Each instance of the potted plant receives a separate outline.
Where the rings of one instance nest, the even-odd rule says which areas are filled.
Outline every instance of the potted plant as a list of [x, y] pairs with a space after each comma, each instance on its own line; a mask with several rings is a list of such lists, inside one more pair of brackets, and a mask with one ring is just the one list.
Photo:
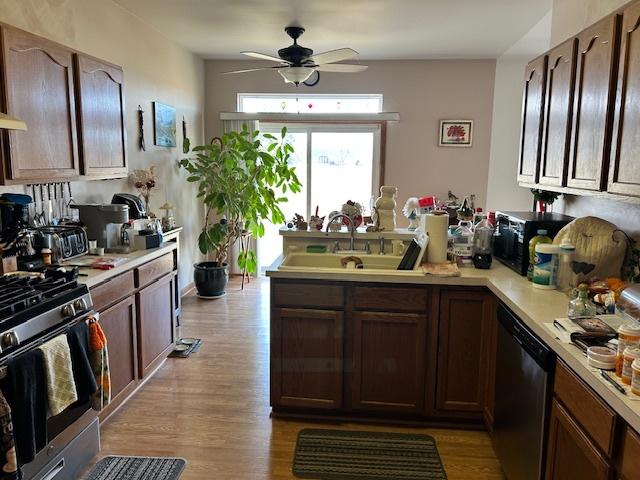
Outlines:
[[542, 190], [543, 189], [530, 189], [534, 197], [534, 200], [537, 204], [538, 211], [542, 213], [546, 213], [549, 207], [557, 200], [560, 195], [560, 193]]
[[[198, 197], [205, 205], [205, 222], [198, 239], [198, 246], [203, 255], [210, 255], [212, 260], [194, 264], [194, 282], [199, 295], [204, 298], [215, 298], [224, 294], [228, 278], [227, 257], [229, 249], [243, 234], [249, 232], [256, 238], [263, 237], [265, 230], [264, 221], [270, 221], [276, 224], [284, 223], [285, 218], [279, 204], [287, 201], [285, 194], [289, 191], [295, 193], [300, 192], [301, 186], [293, 168], [287, 163], [294, 149], [286, 139], [286, 128], [282, 129], [280, 139], [268, 133], [262, 134], [258, 131], [250, 131], [244, 124], [242, 131], [225, 133], [221, 138], [215, 137], [210, 144], [193, 147], [190, 156], [181, 160], [180, 164], [188, 173], [187, 181], [198, 184]], [[252, 272], [256, 271], [257, 261], [254, 251], [241, 252], [237, 260], [240, 268]]]

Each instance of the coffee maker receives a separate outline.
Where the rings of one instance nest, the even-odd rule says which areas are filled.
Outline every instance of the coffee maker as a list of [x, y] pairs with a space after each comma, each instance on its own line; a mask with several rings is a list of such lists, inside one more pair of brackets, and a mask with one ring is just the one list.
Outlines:
[[73, 204], [71, 207], [79, 210], [79, 219], [86, 227], [89, 240], [95, 240], [98, 247], [104, 248], [106, 253], [124, 253], [128, 252], [128, 246], [124, 245], [121, 238], [121, 226], [129, 221], [129, 206], [120, 204]]

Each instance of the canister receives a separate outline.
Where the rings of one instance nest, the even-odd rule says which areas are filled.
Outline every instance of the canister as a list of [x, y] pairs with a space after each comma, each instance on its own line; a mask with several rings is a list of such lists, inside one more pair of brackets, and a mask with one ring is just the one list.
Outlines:
[[623, 324], [618, 329], [618, 347], [617, 351], [616, 374], [619, 378], [622, 375], [623, 357], [624, 352], [627, 347], [640, 347], [640, 325], [635, 325]]
[[559, 246], [551, 244], [541, 243], [535, 244], [535, 262], [533, 270], [533, 286], [540, 289], [556, 289], [557, 285], [558, 262]]
[[621, 380], [624, 384], [630, 385], [632, 380], [632, 369], [631, 365], [635, 360], [640, 358], [640, 348], [634, 347], [627, 347], [624, 351], [623, 358], [623, 362]]
[[632, 364], [632, 373], [631, 390], [633, 394], [640, 396], [640, 360], [635, 360]]

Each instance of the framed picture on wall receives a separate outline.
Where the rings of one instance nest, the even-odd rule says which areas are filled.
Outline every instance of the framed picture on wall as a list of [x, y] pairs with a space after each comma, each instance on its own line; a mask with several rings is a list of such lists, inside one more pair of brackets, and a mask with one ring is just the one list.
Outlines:
[[473, 131], [473, 120], [440, 120], [439, 141], [439, 146], [470, 147], [472, 146]]
[[158, 102], [153, 102], [154, 122], [154, 143], [156, 146], [169, 147], [176, 147], [176, 110], [174, 107]]

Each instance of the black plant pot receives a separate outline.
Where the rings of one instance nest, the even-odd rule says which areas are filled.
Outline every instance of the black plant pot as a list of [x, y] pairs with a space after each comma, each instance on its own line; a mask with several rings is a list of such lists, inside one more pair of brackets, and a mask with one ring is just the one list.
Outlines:
[[218, 262], [202, 262], [194, 264], [194, 281], [199, 297], [204, 298], [217, 298], [225, 294], [225, 290], [228, 280], [228, 264], [224, 263], [220, 266]]

